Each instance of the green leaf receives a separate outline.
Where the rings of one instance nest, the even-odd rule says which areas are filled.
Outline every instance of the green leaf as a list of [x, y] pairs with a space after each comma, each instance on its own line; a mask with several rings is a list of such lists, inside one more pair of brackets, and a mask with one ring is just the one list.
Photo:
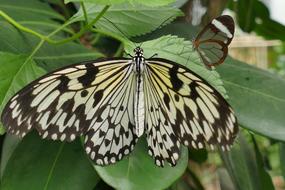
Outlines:
[[231, 178], [229, 174], [225, 168], [219, 168], [218, 171], [218, 175], [219, 179], [220, 187], [221, 190], [236, 190], [232, 182]]
[[0, 110], [0, 114], [6, 103], [10, 98], [13, 95], [24, 86], [28, 83], [45, 73], [44, 70], [39, 67], [31, 60], [26, 56], [22, 55], [17, 55], [9, 53], [1, 52], [0, 53], [0, 104], [1, 102]]
[[199, 164], [201, 164], [205, 162], [208, 158], [208, 153], [206, 149], [189, 149], [189, 159]]
[[141, 138], [133, 151], [130, 156], [117, 163], [113, 165], [103, 167], [99, 166], [95, 166], [96, 171], [97, 171], [101, 178], [111, 186], [117, 189], [128, 190], [134, 190], [132, 189], [141, 190], [147, 189], [149, 190], [164, 189], [171, 185], [173, 182], [183, 174], [188, 162], [187, 148], [183, 147], [181, 153], [182, 153], [177, 165], [175, 167], [171, 167], [167, 165], [163, 168], [159, 167], [154, 164], [154, 160], [147, 153], [148, 151], [146, 143], [145, 138]]
[[236, 12], [237, 18], [238, 23], [241, 29], [246, 32], [250, 32], [254, 29], [255, 25], [256, 13], [256, 5], [258, 1], [256, 0], [240, 0], [236, 1], [232, 0], [230, 4], [229, 4], [231, 9], [232, 9]]
[[[154, 40], [143, 42], [142, 47], [144, 51], [144, 55], [147, 59], [157, 53], [157, 57], [164, 58], [186, 66], [194, 72], [199, 75], [207, 81], [221, 93], [225, 97], [227, 97], [226, 92], [223, 86], [223, 82], [221, 80], [219, 74], [215, 70], [211, 71], [205, 67], [201, 61], [199, 56], [197, 52], [192, 49], [192, 43], [176, 36], [167, 35]], [[134, 48], [136, 48], [134, 44], [129, 43], [125, 45], [125, 49], [128, 53], [132, 54]]]
[[7, 99], [11, 97], [12, 95], [26, 84], [45, 73], [45, 71], [37, 66], [36, 65], [33, 61], [29, 61], [27, 57], [28, 56], [21, 55], [17, 55], [9, 53], [4, 52], [0, 52], [0, 101], [2, 106], [7, 100]]
[[181, 178], [180, 179], [176, 181], [176, 182], [172, 184], [170, 188], [166, 189], [167, 190], [198, 190], [191, 187], [190, 186], [188, 183]]
[[[17, 146], [18, 144], [18, 143], [22, 140], [17, 137], [13, 135], [9, 135], [7, 134], [3, 142], [1, 159], [0, 170], [0, 179], [2, 179], [5, 168], [13, 152]], [[4, 136], [0, 137], [3, 138], [4, 138]], [[1, 184], [0, 186], [1, 188]]]
[[[177, 17], [184, 14], [177, 8], [169, 7], [157, 7], [153, 8], [140, 5], [133, 5], [126, 3], [123, 4], [117, 5], [110, 7], [104, 15], [95, 25], [98, 28], [109, 32], [113, 32], [118, 34], [122, 36], [126, 36], [128, 37], [141, 35], [150, 32], [154, 30], [158, 27], [169, 23]], [[102, 10], [103, 6], [99, 6], [95, 4], [90, 4], [86, 4], [86, 9], [88, 16], [88, 20], [94, 19], [97, 15]], [[84, 19], [82, 8], [71, 18], [72, 23], [73, 22], [85, 20]]]
[[64, 189], [75, 190], [88, 189], [92, 190], [100, 178], [98, 176], [92, 167], [83, 151], [79, 141], [66, 144], [59, 142], [48, 141], [40, 139], [37, 134], [31, 133], [20, 142], [8, 161], [4, 170], [1, 189], [43, 189], [45, 190], [50, 189], [57, 190]]
[[260, 159], [260, 155], [256, 153], [253, 149], [247, 142], [244, 137], [240, 134], [238, 141], [231, 150], [230, 152], [220, 152], [223, 159], [226, 167], [232, 179], [237, 190], [242, 190], [246, 189], [251, 190], [269, 190], [273, 189], [271, 178], [265, 170], [263, 166], [263, 160]]
[[175, 0], [64, 0], [65, 3], [74, 2], [80, 2], [89, 3], [105, 5], [113, 5], [128, 2], [131, 4], [135, 4], [135, 3], [144, 5], [152, 7], [157, 6], [162, 6], [167, 5], [171, 3], [175, 2]]
[[279, 156], [280, 154], [280, 164], [283, 177], [284, 180], [285, 178], [285, 167], [284, 163], [285, 157], [285, 144], [284, 143], [280, 143], [279, 147], [280, 146]]
[[[15, 20], [19, 22], [21, 24], [32, 29], [37, 31], [46, 33], [50, 32], [60, 26], [61, 25], [53, 20], [55, 20], [64, 21], [64, 17], [59, 14], [55, 11], [46, 3], [41, 2], [37, 0], [27, 0], [23, 1], [13, 0], [0, 0], [0, 10], [4, 11], [7, 14]], [[2, 27], [3, 19], [0, 17], [1, 29]]]
[[220, 73], [230, 98], [229, 101], [237, 114], [239, 123], [245, 128], [273, 139], [284, 141], [285, 125], [284, 127], [285, 119], [284, 115], [285, 111], [285, 80], [277, 75], [264, 70], [259, 69], [253, 66], [228, 58], [225, 63], [217, 68], [218, 72]]
[[280, 23], [269, 18], [267, 19], [263, 19], [259, 22], [261, 23], [257, 23], [255, 30], [256, 33], [262, 36], [263, 36], [268, 39], [278, 39], [284, 41], [285, 41], [285, 26]]
[[255, 139], [253, 135], [251, 135], [254, 146], [254, 150], [255, 154], [257, 167], [258, 179], [260, 179], [261, 186], [261, 190], [273, 190], [275, 189], [270, 175], [269, 174], [266, 170], [264, 160], [259, 148]]

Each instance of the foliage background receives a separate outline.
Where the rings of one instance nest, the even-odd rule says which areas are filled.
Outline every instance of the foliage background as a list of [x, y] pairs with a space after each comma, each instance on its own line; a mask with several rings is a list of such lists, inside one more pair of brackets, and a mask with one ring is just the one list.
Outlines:
[[[178, 166], [161, 168], [155, 166], [152, 159], [147, 155], [145, 138], [141, 138], [133, 153], [127, 158], [117, 164], [106, 167], [93, 166], [83, 151], [80, 139], [73, 143], [64, 143], [41, 140], [35, 132], [20, 140], [6, 134], [2, 126], [0, 139], [1, 151], [0, 173], [2, 190], [31, 189], [85, 189], [163, 189], [178, 190], [189, 189], [198, 190], [215, 188], [244, 190], [245, 189], [283, 189], [284, 185], [282, 178], [285, 174], [285, 168], [282, 162], [285, 158], [285, 147], [283, 142], [285, 138], [285, 91], [285, 82], [283, 73], [285, 65], [281, 58], [284, 53], [284, 46], [272, 51], [272, 67], [270, 71], [261, 70], [242, 62], [229, 58], [214, 71], [207, 70], [200, 61], [197, 53], [193, 51], [191, 41], [199, 29], [190, 24], [194, 1], [154, 0], [68, 0], [64, 1], [58, 0], [0, 0], [0, 95], [1, 109], [12, 95], [29, 82], [50, 71], [68, 64], [105, 57], [123, 56], [123, 50], [130, 53], [136, 44], [130, 41], [141, 42], [147, 58], [156, 53], [160, 56], [185, 65], [207, 80], [225, 96], [236, 111], [241, 129], [240, 135], [232, 150], [228, 152], [183, 149], [181, 158]], [[213, 1], [201, 0], [202, 5], [208, 9], [202, 18], [202, 25], [219, 15], [227, 8], [232, 10], [238, 25], [244, 32], [253, 32], [268, 39], [280, 39], [283, 44], [285, 31], [283, 25], [271, 19], [269, 9], [259, 0], [241, 0], [235, 1], [217, 0]]]

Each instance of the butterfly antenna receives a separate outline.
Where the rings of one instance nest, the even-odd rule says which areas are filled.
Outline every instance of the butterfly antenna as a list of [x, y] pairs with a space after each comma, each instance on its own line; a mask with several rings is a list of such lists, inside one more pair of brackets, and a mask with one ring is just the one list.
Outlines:
[[161, 23], [158, 27], [159, 28], [160, 28], [165, 25], [165, 23], [172, 19], [172, 17], [174, 21], [175, 17], [173, 16], [171, 16], [169, 17]]
[[[103, 16], [102, 18], [103, 18], [113, 25], [126, 39], [129, 39], [126, 33], [125, 33], [117, 26], [110, 20], [107, 18]], [[137, 45], [135, 43], [130, 40], [129, 40], [134, 46], [135, 48]]]

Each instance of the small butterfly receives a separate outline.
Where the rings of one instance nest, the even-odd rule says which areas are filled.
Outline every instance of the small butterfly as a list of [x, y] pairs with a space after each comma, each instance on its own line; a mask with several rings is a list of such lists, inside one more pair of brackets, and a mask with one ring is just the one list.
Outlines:
[[221, 146], [223, 150], [229, 150], [238, 132], [238, 123], [233, 110], [220, 93], [213, 88], [210, 84], [186, 67], [165, 59], [159, 58], [144, 59], [143, 48], [137, 47], [134, 51], [134, 56], [130, 58], [113, 58], [97, 61], [91, 61], [68, 66], [50, 73], [32, 82], [21, 90], [9, 100], [2, 113], [1, 120], [8, 133], [23, 137], [34, 128], [42, 138], [72, 142], [77, 136], [84, 136], [84, 148], [89, 157], [98, 165], [107, 165], [115, 163], [131, 153], [135, 146], [139, 137], [146, 135], [149, 155], [153, 157], [156, 165], [163, 166], [166, 160], [171, 166], [175, 166], [180, 155], [181, 144], [196, 149], [204, 148], [208, 144], [212, 148], [216, 145]]
[[198, 52], [202, 60], [207, 67], [215, 66], [220, 64], [223, 63], [228, 53], [228, 46], [231, 42], [234, 36], [234, 32], [235, 28], [233, 18], [227, 15], [223, 15], [214, 19], [207, 25], [202, 30], [193, 41], [193, 45], [194, 49]]

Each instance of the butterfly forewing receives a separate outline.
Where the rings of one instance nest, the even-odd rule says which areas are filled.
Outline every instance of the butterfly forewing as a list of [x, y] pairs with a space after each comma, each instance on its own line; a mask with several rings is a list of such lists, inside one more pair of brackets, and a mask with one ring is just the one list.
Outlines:
[[158, 165], [163, 165], [163, 160], [166, 160], [173, 165], [175, 165], [179, 155], [177, 151], [179, 150], [180, 143], [192, 148], [204, 148], [206, 143], [212, 147], [215, 145], [220, 145], [225, 150], [230, 148], [230, 145], [232, 145], [238, 131], [238, 125], [232, 109], [222, 96], [218, 92], [199, 76], [192, 72], [187, 68], [170, 61], [162, 59], [152, 59], [147, 61], [147, 70], [145, 73], [146, 92], [149, 96], [146, 100], [146, 123], [147, 128], [146, 131], [149, 149], [149, 153], [157, 160]]
[[223, 63], [228, 53], [228, 46], [231, 42], [233, 38], [234, 34], [234, 23], [233, 19], [229, 16], [228, 15], [224, 15], [214, 19], [198, 34], [193, 43], [194, 47], [198, 52], [202, 60], [206, 66], [214, 66]]
[[2, 119], [3, 124], [7, 127], [7, 132], [23, 137], [34, 127], [42, 137], [55, 140], [70, 141], [74, 140], [78, 135], [85, 135], [85, 148], [91, 159], [95, 161], [97, 164], [104, 165], [115, 162], [131, 152], [137, 140], [134, 130], [133, 102], [134, 90], [135, 85], [133, 81], [134, 75], [132, 71], [133, 63], [129, 60], [117, 60], [112, 60], [97, 62], [93, 62], [70, 66], [42, 77], [24, 88], [11, 99], [3, 110]]

